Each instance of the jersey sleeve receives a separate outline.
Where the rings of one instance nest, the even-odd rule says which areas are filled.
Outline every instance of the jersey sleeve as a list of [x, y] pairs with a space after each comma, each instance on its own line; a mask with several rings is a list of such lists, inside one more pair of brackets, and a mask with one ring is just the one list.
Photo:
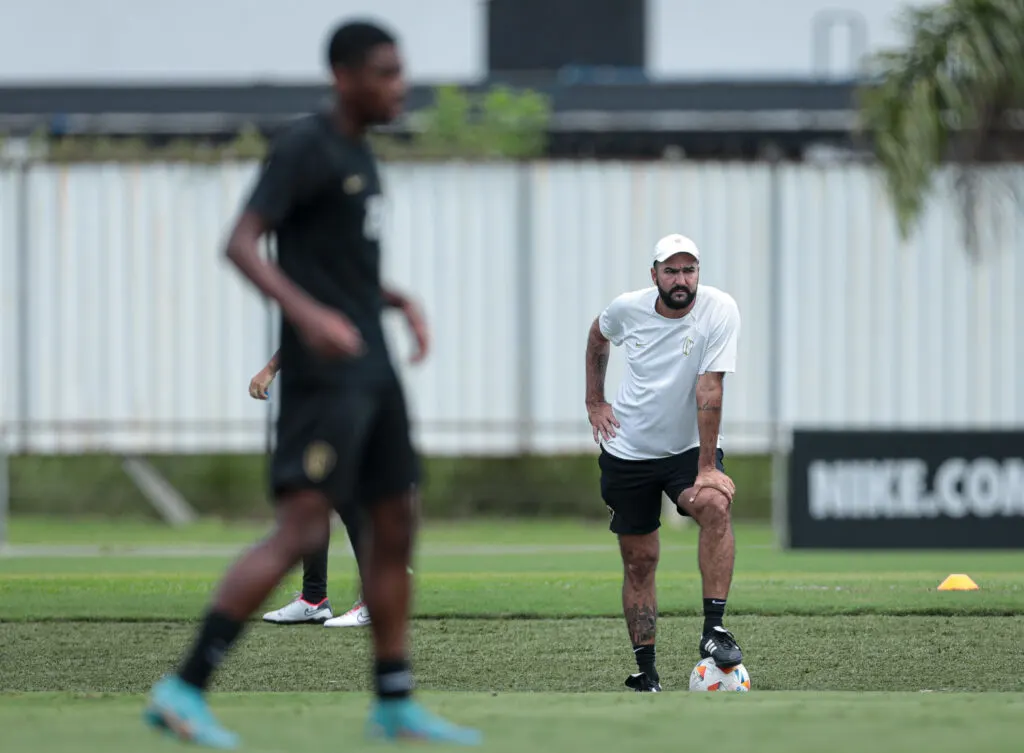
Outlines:
[[698, 373], [703, 374], [707, 372], [723, 372], [730, 373], [735, 372], [736, 368], [739, 335], [740, 331], [740, 316], [738, 308], [734, 300], [730, 299], [719, 307], [712, 325], [708, 340]]
[[295, 208], [310, 198], [317, 191], [320, 172], [316, 152], [317, 143], [313, 135], [304, 129], [293, 128], [280, 136], [274, 143], [263, 165], [255, 186], [246, 204], [246, 209], [260, 216], [268, 228], [273, 229], [288, 217]]
[[612, 301], [600, 314], [598, 321], [601, 334], [614, 345], [618, 346], [622, 343], [625, 336], [625, 322], [626, 304], [624, 298], [620, 296]]

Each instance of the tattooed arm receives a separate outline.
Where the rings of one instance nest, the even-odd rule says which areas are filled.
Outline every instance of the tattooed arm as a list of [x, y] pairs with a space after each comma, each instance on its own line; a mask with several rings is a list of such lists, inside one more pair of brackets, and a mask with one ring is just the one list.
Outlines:
[[718, 301], [710, 336], [702, 359], [696, 386], [696, 401], [699, 443], [698, 477], [692, 488], [690, 502], [694, 500], [698, 490], [703, 487], [713, 487], [725, 494], [731, 502], [735, 489], [733, 481], [717, 469], [716, 456], [721, 423], [724, 381], [725, 374], [735, 372], [740, 326], [739, 308], [731, 297], [726, 296]]
[[596, 318], [590, 327], [586, 350], [586, 403], [588, 407], [605, 402], [605, 378], [610, 352], [610, 343], [600, 331], [599, 322]]
[[280, 370], [280, 350], [277, 349], [265, 367], [266, 370], [276, 375]]
[[724, 374], [720, 372], [706, 372], [698, 377], [696, 389], [698, 436], [700, 441], [698, 471], [716, 469], [716, 453], [720, 429], [723, 395]]
[[268, 399], [268, 389], [271, 384], [280, 370], [280, 352], [278, 349], [265, 366], [251, 379], [249, 387], [249, 395], [255, 399], [264, 400]]
[[586, 406], [595, 442], [615, 436], [615, 427], [619, 426], [612, 409], [605, 399], [605, 379], [610, 352], [610, 341], [602, 334], [599, 320], [595, 319], [589, 331], [586, 353]]

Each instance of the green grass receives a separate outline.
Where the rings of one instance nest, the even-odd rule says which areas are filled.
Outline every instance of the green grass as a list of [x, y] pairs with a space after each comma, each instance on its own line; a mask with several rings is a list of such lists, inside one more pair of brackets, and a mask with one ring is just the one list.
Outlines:
[[[640, 746], [653, 750], [720, 748], [776, 753], [904, 753], [916, 750], [938, 753], [1018, 750], [1024, 696], [1000, 694], [966, 696], [958, 694], [824, 694], [820, 693], [716, 695], [594, 693], [570, 695], [545, 692], [509, 694], [452, 693], [423, 695], [426, 704], [458, 721], [479, 725], [485, 733], [484, 751], [519, 753], [526, 751], [619, 751]], [[121, 696], [37, 695], [0, 698], [0, 729], [4, 730], [5, 750], [63, 753], [178, 751], [185, 749], [150, 733], [139, 722], [140, 700]], [[360, 738], [368, 699], [360, 694], [276, 694], [218, 695], [213, 704], [224, 722], [242, 733], [246, 751], [278, 753], [323, 747], [325, 742], [347, 753], [383, 749]]]
[[[737, 567], [726, 618], [745, 650], [755, 692], [726, 698], [683, 693], [636, 697], [621, 686], [634, 664], [620, 611], [621, 566], [614, 539], [600, 522], [482, 520], [426, 525], [417, 554], [413, 646], [418, 683], [432, 706], [486, 730], [489, 750], [536, 748], [618, 751], [631, 743], [664, 748], [714, 735], [714, 745], [753, 746], [766, 751], [928, 750], [1016, 750], [1024, 701], [1024, 556], [1021, 552], [784, 552], [774, 548], [771, 532], [763, 526], [739, 525]], [[123, 752], [177, 748], [148, 734], [136, 721], [143, 691], [179, 658], [192, 638], [196, 619], [234, 552], [265, 533], [265, 524], [231, 525], [209, 521], [177, 530], [150, 523], [15, 518], [10, 532], [18, 556], [0, 556], [0, 689], [0, 726], [11, 749]], [[251, 750], [295, 750], [331, 734], [347, 749], [362, 750], [358, 730], [365, 712], [370, 658], [366, 631], [270, 626], [255, 620], [216, 680], [216, 709], [249, 740]], [[668, 691], [683, 690], [696, 657], [701, 593], [696, 561], [697, 530], [663, 530], [659, 588], [658, 654], [663, 683]], [[346, 606], [355, 588], [353, 562], [339, 533], [331, 563], [331, 595], [336, 606]], [[968, 572], [982, 588], [974, 593], [942, 593], [935, 587], [950, 572]], [[299, 583], [295, 573], [266, 604], [277, 607]]]
[[[747, 655], [745, 663], [758, 690], [843, 690], [1024, 691], [1024, 676], [1010, 670], [1014, 655], [1020, 671], [1020, 640], [1024, 633], [1024, 618], [918, 617], [899, 618], [898, 630], [887, 617], [748, 617], [729, 620]], [[621, 618], [572, 620], [417, 620], [414, 631], [416, 666], [419, 686], [430, 690], [523, 692], [534, 691], [591, 692], [618, 689], [631, 668], [632, 656]], [[193, 636], [193, 626], [186, 623], [64, 623], [60, 627], [32, 622], [0, 624], [0, 644], [11, 649], [0, 654], [0, 674], [7, 689], [21, 691], [144, 692], [162, 670], [174, 664]], [[231, 692], [346, 690], [367, 690], [368, 647], [365, 631], [301, 626], [286, 627], [255, 623], [217, 680], [217, 688]], [[659, 620], [659, 667], [665, 688], [684, 689], [696, 656], [700, 621], [695, 619], [665, 618]], [[984, 651], [973, 642], [984, 634]]]
[[[1017, 552], [893, 553], [782, 552], [773, 547], [771, 532], [763, 526], [737, 526], [737, 562], [729, 609], [731, 615], [789, 616], [892, 615], [977, 615], [1010, 616], [1024, 613], [1024, 556]], [[92, 544], [117, 557], [25, 557], [0, 559], [2, 620], [180, 621], [199, 613], [230, 556], [131, 556], [131, 546], [205, 547], [224, 544], [236, 549], [266, 533], [266, 526], [233, 527], [208, 521], [179, 531], [144, 522], [116, 526], [94, 522], [59, 524], [16, 519], [12, 532], [13, 544]], [[488, 522], [430, 524], [423, 532], [417, 559], [417, 616], [424, 617], [510, 618], [618, 617], [621, 566], [615, 542], [604, 525], [557, 521], [540, 523]], [[681, 531], [662, 529], [663, 552], [659, 573], [659, 612], [664, 616], [698, 615], [701, 603], [700, 580], [696, 564], [697, 530], [692, 527]], [[354, 566], [342, 533], [336, 536], [336, 553], [331, 563], [332, 592], [346, 598], [353, 590]], [[985, 587], [981, 593], [939, 593], [934, 589], [949, 572], [968, 572]], [[298, 584], [294, 577], [273, 598], [280, 601]]]

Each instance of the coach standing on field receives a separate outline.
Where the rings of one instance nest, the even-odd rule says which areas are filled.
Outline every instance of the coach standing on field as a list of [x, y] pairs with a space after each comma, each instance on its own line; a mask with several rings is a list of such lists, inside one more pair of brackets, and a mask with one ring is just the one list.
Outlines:
[[[586, 352], [586, 405], [595, 440], [600, 443], [601, 493], [611, 515], [610, 530], [618, 536], [624, 568], [623, 607], [639, 672], [627, 678], [626, 685], [638, 692], [661, 692], [655, 661], [656, 606], [655, 573], [659, 558], [659, 534], [662, 492], [675, 502], [680, 513], [691, 517], [700, 525], [699, 562], [703, 584], [704, 625], [699, 649], [701, 658], [711, 657], [723, 670], [740, 664], [743, 655], [732, 634], [722, 624], [734, 563], [734, 540], [729, 513], [735, 486], [725, 473], [719, 435], [725, 374], [735, 371], [740, 321], [738, 308], [731, 295], [709, 285], [699, 285], [700, 250], [690, 238], [676, 234], [661, 239], [655, 246], [651, 272], [653, 286], [620, 295], [592, 322]], [[625, 348], [626, 370], [614, 403], [606, 403], [604, 390], [610, 343]]]

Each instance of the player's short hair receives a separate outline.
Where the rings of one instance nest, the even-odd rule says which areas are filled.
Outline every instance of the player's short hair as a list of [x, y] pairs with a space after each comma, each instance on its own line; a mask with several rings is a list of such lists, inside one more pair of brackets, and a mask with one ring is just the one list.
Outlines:
[[346, 22], [336, 28], [330, 38], [327, 53], [328, 63], [331, 68], [340, 68], [357, 69], [364, 65], [370, 52], [379, 45], [396, 43], [395, 36], [377, 24], [363, 21]]

